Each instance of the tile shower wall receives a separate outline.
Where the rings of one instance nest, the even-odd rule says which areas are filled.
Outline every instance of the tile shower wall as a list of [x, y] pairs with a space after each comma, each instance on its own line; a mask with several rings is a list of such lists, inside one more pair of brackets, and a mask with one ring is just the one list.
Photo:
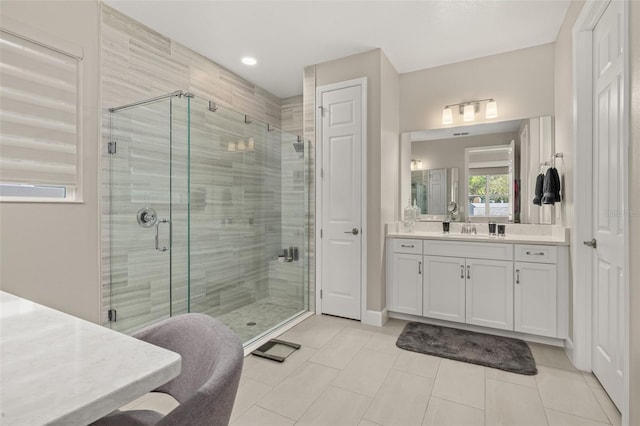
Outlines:
[[[253, 158], [234, 156], [226, 150], [225, 141], [208, 139], [203, 132], [208, 126], [205, 107], [192, 107], [192, 220], [191, 273], [193, 310], [219, 315], [224, 302], [232, 308], [272, 295], [288, 296], [282, 283], [294, 279], [273, 262], [277, 253], [300, 229], [280, 233], [290, 221], [281, 213], [282, 192], [296, 191], [299, 174], [289, 173], [281, 178], [279, 172], [295, 160], [295, 150], [291, 149], [291, 141], [270, 140], [263, 152], [256, 150]], [[102, 175], [103, 271], [102, 278], [104, 322], [109, 305], [110, 281], [118, 291], [118, 329], [129, 331], [169, 314], [168, 290], [162, 281], [165, 273], [154, 267], [148, 256], [125, 250], [124, 241], [114, 240], [111, 248], [109, 225], [135, 222], [134, 211], [140, 206], [126, 199], [113, 199], [113, 203], [131, 204], [131, 208], [110, 213], [109, 185], [130, 185], [123, 174], [132, 172], [129, 164], [110, 177], [110, 158], [106, 151], [109, 134], [110, 107], [149, 98], [180, 89], [195, 93], [198, 99], [212, 99], [222, 105], [247, 114], [251, 117], [281, 127], [281, 116], [289, 104], [170, 39], [155, 32], [103, 4], [101, 14], [103, 137]], [[178, 225], [186, 222], [187, 214], [174, 203], [174, 265], [186, 265], [186, 230]], [[174, 313], [186, 311], [186, 274], [173, 274]], [[180, 113], [186, 99], [174, 102], [177, 114], [185, 118], [174, 127], [176, 155], [186, 158], [186, 151], [178, 145], [180, 130], [186, 131], [185, 113]], [[136, 150], [136, 160], [157, 164], [157, 150], [141, 147]], [[261, 210], [260, 223], [249, 209], [239, 211], [251, 198]], [[175, 182], [173, 202], [186, 201], [186, 191], [177, 191], [185, 182]], [[223, 175], [219, 187], [212, 184], [212, 171]], [[297, 100], [291, 103], [291, 118], [298, 114]], [[130, 187], [119, 192], [121, 197], [132, 195]], [[119, 140], [119, 152], [131, 141]], [[259, 176], [261, 170], [270, 170], [266, 177]], [[152, 145], [159, 142], [150, 138], [145, 143]], [[277, 152], [288, 144], [287, 153]], [[175, 167], [187, 167], [185, 161]], [[112, 270], [110, 265], [120, 265]]]

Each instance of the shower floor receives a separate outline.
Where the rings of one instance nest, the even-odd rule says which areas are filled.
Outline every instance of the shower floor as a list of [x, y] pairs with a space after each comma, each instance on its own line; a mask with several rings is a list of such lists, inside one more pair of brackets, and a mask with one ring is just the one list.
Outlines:
[[217, 316], [217, 318], [228, 326], [239, 336], [241, 341], [245, 343], [268, 331], [284, 321], [302, 312], [303, 308], [291, 306], [291, 302], [274, 296], [270, 296], [253, 303], [239, 308], [233, 311]]

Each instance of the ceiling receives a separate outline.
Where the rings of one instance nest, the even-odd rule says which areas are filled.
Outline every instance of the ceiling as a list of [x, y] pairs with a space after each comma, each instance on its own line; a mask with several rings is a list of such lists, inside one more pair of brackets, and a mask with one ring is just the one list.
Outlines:
[[[151, 0], [103, 0], [110, 6], [203, 55], [248, 80], [282, 98], [302, 94], [302, 75], [304, 67], [381, 47], [399, 73], [404, 73], [518, 49], [554, 42], [569, 4], [569, 0], [481, 0], [367, 1], [291, 0], [287, 1]], [[243, 56], [254, 56], [259, 64], [249, 68], [240, 62]]]

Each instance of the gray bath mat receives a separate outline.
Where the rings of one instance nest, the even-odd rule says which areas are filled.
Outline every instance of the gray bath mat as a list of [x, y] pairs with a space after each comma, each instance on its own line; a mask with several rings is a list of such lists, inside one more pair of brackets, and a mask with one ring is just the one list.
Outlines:
[[537, 371], [534, 358], [528, 345], [522, 340], [427, 324], [414, 322], [410, 322], [405, 327], [396, 343], [399, 348], [412, 351], [451, 359], [485, 366], [525, 375], [536, 375]]

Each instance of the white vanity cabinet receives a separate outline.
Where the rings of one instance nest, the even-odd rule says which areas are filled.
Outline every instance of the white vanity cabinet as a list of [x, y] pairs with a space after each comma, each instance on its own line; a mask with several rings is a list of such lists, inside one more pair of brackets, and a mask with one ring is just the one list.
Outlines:
[[513, 330], [513, 262], [501, 260], [471, 259], [466, 259], [466, 323], [471, 324], [507, 330]]
[[[513, 245], [500, 243], [473, 243], [433, 240], [424, 240], [425, 266], [425, 285], [423, 305], [424, 316], [437, 318], [494, 328], [513, 330]], [[446, 315], [442, 315], [443, 306], [447, 308]], [[454, 296], [457, 303], [453, 310]], [[435, 268], [435, 272], [430, 271], [431, 266]]]
[[428, 317], [463, 323], [465, 322], [465, 303], [466, 267], [465, 258], [424, 255], [423, 305], [423, 316]]
[[387, 307], [391, 311], [402, 313], [422, 316], [423, 312], [422, 299], [423, 301], [423, 267], [422, 244], [422, 240], [402, 239], [392, 239], [386, 248], [391, 255], [391, 262], [387, 266]]
[[551, 245], [510, 243], [499, 241], [455, 241], [440, 239], [413, 239], [387, 238], [387, 309], [392, 313], [406, 314], [457, 323], [463, 328], [471, 325], [554, 338], [566, 338], [568, 329], [568, 247]]
[[515, 272], [514, 305], [514, 330], [521, 332], [551, 337], [559, 337], [558, 322], [558, 282], [557, 247], [550, 246], [516, 245], [514, 268]]

